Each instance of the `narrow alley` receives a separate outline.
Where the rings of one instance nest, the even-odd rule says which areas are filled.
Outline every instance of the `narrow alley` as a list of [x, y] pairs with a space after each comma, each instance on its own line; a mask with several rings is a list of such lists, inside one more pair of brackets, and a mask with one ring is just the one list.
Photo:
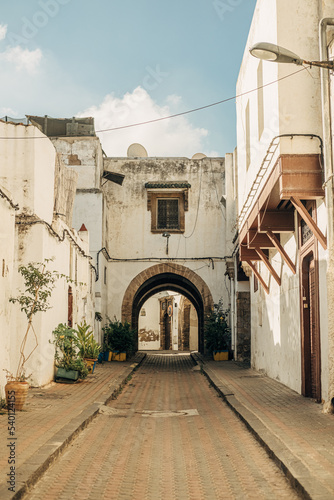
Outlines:
[[77, 438], [59, 460], [53, 465], [27, 497], [31, 500], [41, 500], [45, 498], [62, 500], [103, 498], [107, 499], [180, 500], [249, 499], [292, 499], [298, 497], [282, 473], [247, 429], [210, 386], [190, 355], [148, 355], [144, 362], [125, 387], [117, 399], [102, 407], [99, 414]]

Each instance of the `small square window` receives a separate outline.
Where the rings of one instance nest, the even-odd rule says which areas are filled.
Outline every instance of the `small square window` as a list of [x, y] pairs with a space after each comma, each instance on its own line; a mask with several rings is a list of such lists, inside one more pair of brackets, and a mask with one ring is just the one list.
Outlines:
[[175, 190], [174, 192], [158, 191], [148, 191], [148, 210], [151, 211], [151, 232], [162, 233], [168, 231], [173, 233], [184, 232], [185, 230], [185, 212], [188, 208], [188, 190]]
[[180, 229], [179, 224], [179, 199], [158, 199], [157, 202], [158, 206], [157, 207], [157, 229]]

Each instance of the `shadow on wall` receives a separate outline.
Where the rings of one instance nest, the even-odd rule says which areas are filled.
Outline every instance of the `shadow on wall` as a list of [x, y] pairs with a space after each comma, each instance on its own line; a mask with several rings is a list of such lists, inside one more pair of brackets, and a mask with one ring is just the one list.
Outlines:
[[[257, 293], [253, 294], [252, 315], [252, 366], [257, 370], [263, 371], [268, 376], [281, 382], [301, 394], [301, 348], [300, 315], [299, 280], [298, 276], [289, 276], [285, 273], [282, 277], [282, 284], [276, 295], [267, 295], [260, 286]], [[272, 289], [274, 284], [270, 283]]]

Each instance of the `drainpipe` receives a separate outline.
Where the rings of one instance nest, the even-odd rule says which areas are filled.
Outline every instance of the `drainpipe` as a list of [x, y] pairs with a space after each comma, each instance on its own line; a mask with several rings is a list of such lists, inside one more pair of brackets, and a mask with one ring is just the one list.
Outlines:
[[236, 336], [235, 331], [235, 284], [234, 277], [231, 277], [230, 285], [230, 289], [231, 315], [231, 348], [234, 354], [234, 360], [236, 355], [235, 350], [235, 340]]
[[[329, 86], [329, 70], [320, 68], [321, 80], [322, 116], [324, 155], [324, 171], [325, 179], [324, 183], [328, 222], [327, 233], [328, 258], [327, 279], [328, 340], [328, 347], [329, 378], [328, 382], [329, 400], [325, 403], [324, 412], [334, 412], [334, 309], [332, 306], [334, 303], [334, 235], [333, 202], [333, 174], [332, 151], [331, 126]], [[320, 60], [328, 60], [326, 31], [328, 26], [334, 26], [334, 18], [322, 18], [319, 24], [319, 40]]]

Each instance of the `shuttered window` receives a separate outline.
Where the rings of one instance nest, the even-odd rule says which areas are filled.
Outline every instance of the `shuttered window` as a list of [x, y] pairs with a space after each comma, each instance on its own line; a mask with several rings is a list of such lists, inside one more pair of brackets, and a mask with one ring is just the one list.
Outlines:
[[158, 206], [157, 207], [157, 229], [180, 229], [179, 214], [179, 199], [167, 198], [163, 199], [158, 199], [157, 202]]

